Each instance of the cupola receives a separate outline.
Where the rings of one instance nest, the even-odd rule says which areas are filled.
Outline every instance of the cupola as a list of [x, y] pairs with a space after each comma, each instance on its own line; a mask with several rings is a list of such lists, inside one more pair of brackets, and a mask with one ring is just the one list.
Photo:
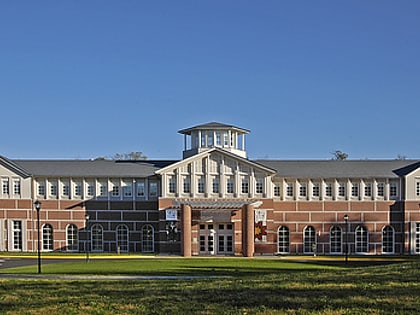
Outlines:
[[240, 156], [246, 158], [245, 141], [245, 135], [251, 131], [245, 129], [230, 125], [214, 122], [204, 124], [181, 130], [178, 132], [184, 135], [184, 145], [183, 158], [186, 158], [201, 152], [217, 147], [225, 150]]

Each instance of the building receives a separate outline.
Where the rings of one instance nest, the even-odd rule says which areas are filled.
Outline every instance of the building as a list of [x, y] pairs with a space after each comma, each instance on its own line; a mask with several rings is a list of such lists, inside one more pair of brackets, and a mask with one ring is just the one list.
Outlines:
[[41, 250], [46, 251], [75, 251], [157, 253], [187, 256], [198, 255], [239, 255], [244, 256], [286, 254], [310, 254], [341, 255], [347, 252], [353, 254], [420, 254], [420, 160], [300, 160], [251, 160], [247, 158], [245, 142], [249, 130], [219, 123], [209, 123], [178, 131], [184, 136], [183, 160], [173, 161], [159, 160], [125, 161], [95, 160], [16, 160], [0, 157], [1, 192], [0, 199], [0, 251], [35, 251], [37, 247], [37, 213], [34, 207], [35, 200], [41, 201], [40, 220]]

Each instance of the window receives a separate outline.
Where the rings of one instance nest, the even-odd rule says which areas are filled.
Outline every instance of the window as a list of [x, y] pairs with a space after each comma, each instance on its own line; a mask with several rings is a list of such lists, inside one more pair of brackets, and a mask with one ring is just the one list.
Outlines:
[[228, 177], [226, 182], [227, 186], [227, 193], [234, 193], [234, 181], [232, 177]]
[[13, 245], [12, 243], [13, 250], [22, 250], [22, 235], [23, 237], [22, 228], [22, 221], [13, 221], [13, 229], [12, 227], [13, 233]]
[[278, 252], [281, 253], [289, 253], [290, 251], [290, 235], [289, 230], [287, 227], [283, 226], [280, 226], [278, 232]]
[[338, 196], [341, 197], [345, 197], [346, 195], [346, 188], [344, 183], [339, 183], [338, 192]]
[[4, 195], [8, 195], [9, 193], [9, 179], [5, 179], [7, 178], [3, 179], [2, 180], [2, 192]]
[[76, 225], [72, 224], [70, 224], [67, 228], [67, 250], [70, 251], [77, 251], [78, 249], [78, 229]]
[[289, 197], [293, 197], [294, 195], [294, 190], [293, 183], [287, 183], [286, 186], [287, 184], [286, 189], [286, 196]]
[[307, 195], [307, 188], [306, 183], [301, 183], [299, 189], [299, 196], [302, 197], [306, 197]]
[[153, 226], [149, 225], [145, 225], [142, 229], [142, 252], [154, 252], [154, 230]]
[[111, 196], [114, 197], [118, 197], [120, 194], [120, 188], [118, 184], [113, 184], [111, 192]]
[[316, 248], [316, 232], [314, 227], [310, 226], [309, 226], [304, 229], [304, 253], [314, 253], [314, 249]]
[[145, 183], [142, 181], [138, 182], [136, 184], [137, 190], [136, 188], [137, 192], [137, 197], [144, 197], [145, 195]]
[[74, 193], [75, 197], [79, 197], [79, 199], [82, 195], [82, 183], [78, 182], [76, 183], [75, 184], [74, 189]]
[[342, 232], [341, 228], [337, 226], [333, 226], [330, 231], [330, 252], [331, 254], [335, 254], [342, 253]]
[[14, 181], [13, 188], [13, 193], [16, 195], [20, 195], [21, 193], [21, 183], [19, 179], [15, 179]]
[[275, 184], [274, 187], [274, 196], [276, 197], [280, 197], [281, 193], [281, 188], [279, 184]]
[[312, 189], [312, 193], [314, 197], [319, 197], [320, 195], [320, 187], [319, 183], [314, 183]]
[[414, 253], [416, 254], [420, 254], [420, 223], [416, 222], [418, 223], [413, 223], [415, 224], [414, 231]]
[[95, 187], [94, 183], [88, 183], [87, 190], [87, 194], [90, 198], [91, 197], [95, 196]]
[[249, 182], [247, 177], [243, 177], [241, 181], [241, 191], [244, 195], [245, 194], [249, 193]]
[[216, 135], [216, 146], [221, 146], [221, 136], [220, 132], [217, 132]]
[[386, 226], [383, 228], [382, 235], [383, 235], [382, 240], [382, 252], [385, 253], [394, 253], [394, 229], [390, 226]]
[[328, 197], [332, 197], [332, 191], [333, 191], [332, 187], [332, 183], [326, 183], [325, 188], [325, 196]]
[[191, 192], [190, 183], [190, 179], [187, 175], [185, 178], [184, 176], [183, 183], [183, 192], [185, 193], [189, 193]]
[[62, 190], [63, 197], [64, 196], [69, 197], [70, 193], [70, 188], [68, 183], [63, 183]]
[[218, 177], [214, 177], [212, 181], [212, 189], [213, 193], [219, 193], [220, 188], [220, 184], [219, 179]]
[[396, 198], [398, 195], [397, 183], [395, 182], [390, 182], [390, 197], [392, 198]]
[[256, 181], [256, 193], [258, 194], [262, 194], [263, 192], [264, 186], [264, 182], [263, 178], [257, 178]]
[[129, 246], [128, 233], [129, 231], [127, 226], [125, 225], [119, 225], [116, 230], [117, 249], [121, 252], [128, 252], [129, 250]]
[[353, 183], [351, 189], [352, 198], [353, 197], [358, 197], [359, 195], [359, 184], [357, 183]]
[[168, 183], [168, 187], [169, 193], [176, 193], [176, 177], [174, 176], [170, 176], [169, 179]]
[[367, 253], [368, 251], [368, 231], [366, 227], [362, 226], [358, 226], [355, 231], [355, 249], [356, 253]]
[[103, 229], [101, 225], [97, 224], [96, 224], [92, 226], [91, 231], [91, 243], [92, 251], [103, 251]]
[[364, 189], [364, 195], [367, 197], [371, 197], [372, 195], [372, 184], [370, 183], [366, 183]]
[[129, 183], [124, 186], [123, 187], [123, 196], [127, 198], [133, 197], [132, 196], [132, 187], [131, 183]]
[[55, 182], [50, 182], [50, 195], [56, 197], [58, 192], [57, 189], [57, 183]]
[[48, 251], [52, 251], [53, 249], [53, 229], [51, 225], [49, 224], [45, 224], [42, 229], [42, 238], [43, 250]]
[[107, 188], [107, 183], [105, 182], [101, 182], [99, 185], [99, 193], [101, 197], [107, 197], [108, 193]]
[[380, 182], [381, 183], [377, 183], [377, 196], [380, 197], [384, 197], [384, 183]]
[[38, 195], [41, 196], [45, 196], [45, 184], [43, 182], [39, 182], [38, 185]]
[[158, 186], [157, 182], [150, 182], [149, 187], [149, 196], [153, 198], [153, 197], [157, 197], [158, 195]]
[[198, 189], [198, 193], [205, 193], [205, 178], [201, 176], [198, 179], [197, 183], [198, 187], [197, 187]]
[[417, 181], [416, 184], [416, 196], [419, 197], [420, 197], [420, 181]]

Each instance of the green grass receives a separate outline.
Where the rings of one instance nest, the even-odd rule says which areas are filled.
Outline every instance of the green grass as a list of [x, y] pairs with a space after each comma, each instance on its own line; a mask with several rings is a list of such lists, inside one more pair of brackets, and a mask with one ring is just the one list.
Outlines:
[[[5, 314], [205, 314], [416, 314], [420, 313], [420, 260], [401, 263], [369, 265], [368, 261], [364, 262], [365, 266], [360, 267], [359, 263], [352, 262], [346, 267], [340, 262], [313, 261], [306, 263], [295, 262], [272, 258], [268, 259], [245, 259], [241, 258], [219, 259], [196, 258], [186, 259], [156, 259], [97, 261], [51, 265], [43, 264], [43, 273], [54, 274], [85, 274], [162, 275], [187, 275], [220, 276], [220, 278], [155, 280], [105, 280], [101, 281], [83, 280], [6, 279], [0, 280], [0, 311]], [[7, 271], [14, 272], [36, 273], [36, 267], [28, 267]]]

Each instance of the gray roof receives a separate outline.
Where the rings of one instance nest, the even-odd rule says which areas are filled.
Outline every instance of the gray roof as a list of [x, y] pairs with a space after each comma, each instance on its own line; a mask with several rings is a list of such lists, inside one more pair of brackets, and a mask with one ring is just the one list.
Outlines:
[[396, 178], [400, 175], [405, 175], [412, 171], [419, 166], [420, 161], [416, 160], [346, 160], [342, 161], [330, 160], [256, 160], [255, 162], [262, 164], [277, 171], [276, 176], [287, 178]]
[[31, 174], [37, 176], [60, 177], [60, 176], [67, 177], [146, 177], [154, 175], [156, 170], [160, 168], [154, 161], [123, 161], [101, 160], [13, 160], [14, 163]]
[[182, 134], [187, 134], [187, 135], [191, 134], [192, 131], [197, 130], [225, 130], [232, 129], [241, 133], [247, 133], [251, 132], [249, 130], [238, 127], [231, 125], [215, 122], [209, 122], [211, 123], [200, 124], [202, 125], [197, 125], [193, 127], [180, 130], [178, 132]]

